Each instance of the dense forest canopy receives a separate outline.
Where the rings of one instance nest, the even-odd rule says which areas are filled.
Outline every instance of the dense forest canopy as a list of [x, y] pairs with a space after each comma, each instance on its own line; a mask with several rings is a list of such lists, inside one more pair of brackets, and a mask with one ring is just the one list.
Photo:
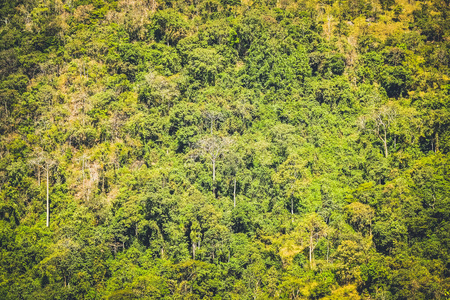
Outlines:
[[0, 299], [447, 299], [450, 295], [450, 6], [449, 0], [240, 0], [0, 0]]

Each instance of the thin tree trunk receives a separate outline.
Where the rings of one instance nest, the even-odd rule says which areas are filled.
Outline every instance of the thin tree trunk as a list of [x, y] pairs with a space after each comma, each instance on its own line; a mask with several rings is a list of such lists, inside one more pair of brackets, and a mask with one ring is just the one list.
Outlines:
[[387, 140], [387, 134], [385, 129], [384, 131], [384, 142], [383, 140], [384, 144], [385, 156], [387, 159], [388, 155]]
[[439, 136], [437, 132], [435, 135], [435, 148], [436, 152], [439, 152]]
[[310, 239], [309, 254], [310, 267], [312, 267], [312, 259], [313, 243], [313, 237], [312, 232], [310, 235]]
[[47, 199], [47, 214], [46, 223], [46, 227], [49, 227], [49, 167], [47, 164], [46, 175], [46, 183]]
[[213, 182], [215, 182], [215, 160], [216, 159], [212, 160], [213, 170]]
[[233, 195], [234, 207], [236, 207], [236, 177], [234, 177], [234, 188]]
[[83, 192], [83, 193], [86, 198], [85, 184], [85, 180], [84, 176], [85, 176], [84, 172], [85, 166], [85, 161], [83, 156], [82, 167], [82, 176]]
[[327, 265], [329, 262], [329, 241], [327, 238]]

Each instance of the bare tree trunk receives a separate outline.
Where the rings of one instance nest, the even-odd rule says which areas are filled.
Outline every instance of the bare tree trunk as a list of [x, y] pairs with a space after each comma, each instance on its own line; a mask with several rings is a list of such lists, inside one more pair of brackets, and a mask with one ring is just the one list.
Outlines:
[[310, 237], [309, 253], [310, 268], [311, 266], [312, 268], [312, 259], [313, 243], [313, 235], [311, 232]]
[[294, 207], [293, 203], [293, 199], [291, 195], [291, 215], [293, 215], [293, 205]]
[[439, 136], [437, 132], [435, 135], [435, 148], [436, 152], [439, 152]]
[[215, 182], [215, 159], [212, 160], [213, 170], [213, 182]]
[[329, 262], [329, 241], [327, 238], [327, 265]]
[[84, 157], [83, 155], [82, 168], [82, 177], [83, 191], [84, 197], [86, 197], [85, 184], [85, 177], [84, 179], [85, 175], [84, 172], [85, 166], [85, 162]]
[[47, 214], [46, 223], [46, 227], [49, 227], [49, 167], [47, 164], [46, 173], [46, 183], [47, 201]]
[[385, 156], [387, 159], [388, 155], [387, 140], [387, 133], [385, 129], [384, 131], [384, 141], [383, 139], [384, 144]]
[[328, 40], [332, 39], [331, 38], [332, 33], [331, 29], [331, 25], [332, 17], [330, 14], [327, 18], [328, 24]]
[[234, 188], [233, 195], [234, 207], [236, 207], [236, 177], [234, 177]]

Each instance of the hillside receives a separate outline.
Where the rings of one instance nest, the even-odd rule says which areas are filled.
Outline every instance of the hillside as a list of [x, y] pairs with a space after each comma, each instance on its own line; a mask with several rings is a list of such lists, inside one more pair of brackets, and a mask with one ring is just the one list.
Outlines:
[[0, 10], [0, 299], [447, 299], [450, 295], [450, 12], [449, 1], [341, 0], [192, 0], [2, 0]]

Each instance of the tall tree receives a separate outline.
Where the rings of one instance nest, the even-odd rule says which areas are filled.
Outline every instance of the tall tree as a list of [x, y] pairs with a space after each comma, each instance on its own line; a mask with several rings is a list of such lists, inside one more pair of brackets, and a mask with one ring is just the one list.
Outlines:
[[201, 155], [211, 161], [212, 167], [212, 179], [214, 184], [216, 178], [216, 164], [219, 158], [227, 151], [229, 146], [232, 142], [231, 138], [226, 137], [212, 136], [208, 136], [203, 138], [198, 142], [198, 146], [200, 150]]
[[316, 213], [311, 213], [306, 216], [302, 221], [300, 225], [306, 236], [309, 250], [309, 259], [310, 267], [313, 267], [314, 263], [314, 251], [317, 245], [321, 238], [327, 236], [329, 230], [327, 225], [324, 221], [321, 216]]
[[378, 109], [375, 110], [370, 114], [359, 118], [359, 125], [362, 129], [372, 131], [375, 135], [383, 144], [384, 154], [387, 159], [388, 155], [388, 141], [389, 135], [393, 125], [396, 120], [398, 115], [397, 110], [395, 106], [391, 104], [387, 104]]
[[[51, 169], [56, 163], [56, 161], [50, 158], [49, 154], [41, 150], [37, 150], [34, 157], [30, 160], [30, 163], [38, 167], [38, 172], [40, 172], [39, 168], [43, 168], [46, 173], [46, 227], [49, 227], [49, 217], [50, 213], [49, 200], [49, 174]], [[40, 173], [38, 176], [40, 182]]]

